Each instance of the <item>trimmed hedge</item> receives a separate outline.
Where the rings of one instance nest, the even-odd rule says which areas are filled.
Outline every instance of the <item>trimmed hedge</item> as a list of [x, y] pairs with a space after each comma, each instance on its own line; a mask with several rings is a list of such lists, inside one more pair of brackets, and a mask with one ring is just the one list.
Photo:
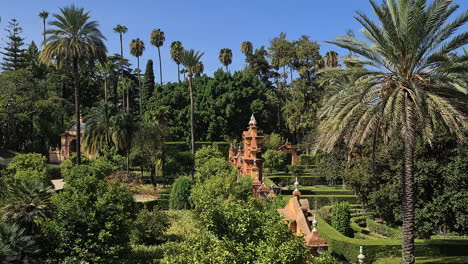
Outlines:
[[401, 231], [398, 230], [376, 222], [370, 218], [366, 218], [366, 224], [370, 231], [371, 231], [378, 234], [392, 238], [399, 239], [401, 238]]
[[169, 208], [169, 200], [167, 199], [157, 199], [155, 200], [143, 202], [136, 202], [137, 205], [140, 209], [145, 207], [149, 210], [153, 210], [153, 209], [155, 206], [161, 208], [159, 209], [168, 210]]
[[[371, 263], [379, 258], [388, 257], [397, 257], [401, 256], [401, 240], [386, 239], [366, 240], [346, 237], [333, 228], [320, 217], [317, 215], [319, 233], [326, 241], [329, 245], [331, 251], [337, 255], [345, 258], [349, 261], [357, 261], [357, 256], [359, 253], [359, 246], [364, 246], [364, 254], [366, 257], [366, 263]], [[457, 256], [464, 255], [468, 256], [468, 241], [459, 241], [455, 240], [451, 241], [443, 240], [416, 240], [416, 256]]]

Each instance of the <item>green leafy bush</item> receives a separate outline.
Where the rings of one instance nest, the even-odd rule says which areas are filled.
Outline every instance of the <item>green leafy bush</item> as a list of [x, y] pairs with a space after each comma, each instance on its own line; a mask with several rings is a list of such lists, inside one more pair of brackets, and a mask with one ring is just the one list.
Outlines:
[[192, 181], [190, 177], [184, 176], [183, 177], [179, 177], [174, 183], [171, 190], [169, 202], [169, 208], [172, 209], [178, 210], [185, 209], [190, 209], [191, 207], [191, 202], [190, 197], [192, 186]]
[[131, 193], [124, 187], [116, 183], [110, 184], [91, 175], [84, 175], [68, 183], [63, 191], [52, 197], [52, 201], [56, 207], [56, 212], [52, 220], [41, 222], [41, 228], [44, 234], [44, 238], [50, 248], [46, 251], [49, 258], [60, 260], [60, 263], [79, 263], [83, 262], [94, 263], [119, 263], [119, 259], [124, 257], [129, 251], [131, 225], [135, 216], [135, 205]]
[[264, 164], [264, 168], [268, 169], [271, 171], [281, 171], [285, 170], [286, 166], [286, 153], [276, 150], [268, 150], [262, 155], [265, 160]]
[[217, 149], [212, 147], [213, 146], [203, 146], [202, 148], [196, 151], [195, 156], [195, 167], [197, 171], [200, 167], [201, 167], [209, 160], [213, 158], [217, 158], [222, 159], [223, 157], [222, 153]]
[[197, 182], [201, 182], [209, 178], [214, 175], [218, 175], [222, 174], [227, 175], [233, 175], [233, 177], [235, 177], [235, 173], [233, 173], [233, 168], [227, 161], [222, 158], [218, 158], [214, 157], [206, 160], [197, 168], [197, 171], [195, 175]]
[[283, 141], [282, 136], [276, 133], [272, 133], [270, 134], [266, 134], [262, 142], [262, 149], [266, 150], [264, 151], [271, 150], [278, 150], [278, 149], [283, 143]]
[[401, 231], [398, 230], [387, 226], [384, 224], [378, 223], [373, 220], [374, 219], [368, 218], [366, 220], [366, 224], [370, 231], [377, 233], [384, 236], [397, 239], [401, 238]]
[[168, 217], [165, 212], [161, 211], [158, 207], [154, 207], [151, 211], [145, 208], [139, 211], [135, 220], [132, 226], [131, 238], [132, 244], [139, 244], [150, 245], [159, 244], [165, 241], [165, 239], [163, 235], [169, 226], [169, 221]]
[[178, 153], [173, 153], [169, 155], [168, 154], [164, 163], [163, 170], [164, 177], [165, 176], [174, 176], [190, 174], [192, 172], [193, 164], [193, 157], [191, 153], [189, 152], [176, 152]]
[[27, 154], [19, 154], [14, 157], [11, 162], [7, 165], [6, 169], [8, 173], [12, 178], [10, 179], [17, 180], [34, 180], [41, 181], [47, 184], [50, 179], [47, 169], [47, 158], [39, 153], [29, 153]]
[[341, 233], [347, 236], [348, 236], [352, 235], [352, 231], [350, 226], [351, 212], [350, 207], [348, 202], [339, 202], [341, 203], [334, 204], [332, 208], [331, 225], [337, 230]]

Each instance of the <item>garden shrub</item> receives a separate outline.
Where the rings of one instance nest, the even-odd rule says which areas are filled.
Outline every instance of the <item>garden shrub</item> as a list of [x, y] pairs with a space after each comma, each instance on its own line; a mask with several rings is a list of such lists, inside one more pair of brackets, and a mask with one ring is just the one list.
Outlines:
[[366, 220], [366, 224], [370, 231], [374, 232], [387, 237], [398, 239], [400, 239], [402, 234], [401, 231], [387, 226], [384, 224], [378, 223], [372, 219], [371, 218], [367, 218]]
[[286, 166], [286, 153], [276, 150], [267, 150], [263, 155], [264, 161], [265, 159], [263, 166], [271, 171], [281, 171], [285, 170]]
[[11, 162], [7, 165], [6, 170], [13, 180], [35, 180], [40, 181], [45, 183], [49, 183], [50, 177], [47, 170], [47, 158], [39, 153], [29, 153], [27, 154], [19, 154], [14, 157]]
[[190, 196], [191, 192], [192, 184], [193, 183], [190, 177], [184, 176], [177, 178], [176, 180], [172, 186], [169, 202], [169, 208], [172, 209], [178, 210], [185, 209], [190, 209], [191, 207], [191, 203]]
[[207, 179], [214, 175], [221, 175], [219, 174], [228, 175], [232, 175], [233, 178], [237, 175], [233, 172], [233, 168], [227, 161], [222, 158], [217, 158], [215, 157], [205, 160], [204, 163], [199, 166], [195, 175], [197, 182], [202, 182]]
[[262, 143], [262, 147], [265, 151], [270, 150], [278, 150], [278, 149], [283, 143], [283, 141], [282, 136], [276, 133], [272, 133], [270, 134], [265, 134]]
[[331, 225], [337, 230], [341, 233], [346, 236], [351, 236], [352, 234], [351, 228], [350, 225], [351, 214], [350, 207], [348, 202], [339, 202], [341, 203], [334, 204], [332, 208]]
[[57, 165], [49, 164], [47, 167], [47, 174], [50, 180], [51, 179], [58, 179], [62, 177], [61, 173], [61, 169], [59, 165]]
[[301, 165], [307, 165], [305, 166], [315, 165], [315, 155], [307, 154], [302, 154], [298, 156], [298, 164]]
[[217, 149], [216, 149], [211, 146], [203, 146], [202, 148], [196, 151], [195, 156], [195, 167], [197, 171], [200, 167], [201, 167], [209, 160], [213, 158], [217, 158], [222, 159], [223, 157], [222, 153]]
[[318, 213], [325, 221], [330, 222], [332, 217], [332, 206], [322, 206], [318, 211]]
[[192, 172], [193, 166], [193, 157], [191, 153], [192, 152], [177, 152], [166, 156], [165, 161], [163, 167], [163, 173], [165, 177], [168, 176], [174, 176], [190, 174]]
[[165, 212], [161, 211], [158, 207], [153, 207], [151, 211], [145, 208], [139, 211], [135, 220], [132, 225], [131, 238], [132, 244], [137, 244], [152, 245], [159, 244], [165, 241], [165, 239], [163, 235], [169, 226], [169, 219]]

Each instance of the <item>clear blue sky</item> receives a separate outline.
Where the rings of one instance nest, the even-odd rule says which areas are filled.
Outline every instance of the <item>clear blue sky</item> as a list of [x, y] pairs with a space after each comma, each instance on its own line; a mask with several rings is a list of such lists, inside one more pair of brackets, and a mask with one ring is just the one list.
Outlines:
[[[42, 23], [37, 14], [43, 10], [57, 14], [59, 8], [73, 3], [90, 11], [92, 18], [100, 23], [101, 29], [107, 39], [107, 47], [110, 54], [119, 52], [119, 44], [118, 35], [111, 30], [118, 24], [126, 25], [129, 30], [124, 36], [124, 55], [136, 66], [136, 59], [129, 54], [128, 44], [132, 38], [141, 38], [147, 47], [140, 61], [143, 71], [148, 59], [154, 59], [156, 80], [159, 81], [157, 49], [148, 42], [151, 29], [160, 28], [165, 32], [166, 40], [162, 48], [163, 78], [165, 82], [177, 80], [176, 64], [170, 59], [169, 48], [171, 41], [180, 40], [185, 48], [191, 48], [205, 52], [203, 59], [206, 74], [210, 75], [221, 66], [218, 59], [218, 53], [221, 48], [229, 48], [233, 50], [233, 62], [230, 69], [239, 70], [244, 67], [244, 56], [240, 51], [240, 44], [247, 40], [252, 42], [255, 48], [266, 44], [281, 32], [286, 32], [288, 40], [294, 40], [303, 35], [308, 35], [320, 44], [322, 54], [331, 49], [337, 50], [341, 54], [347, 53], [326, 43], [325, 40], [331, 40], [351, 29], [356, 32], [361, 28], [354, 18], [356, 9], [372, 16], [371, 9], [368, 0], [298, 0], [291, 1], [277, 0], [233, 0], [229, 1], [209, 0], [190, 0], [168, 1], [144, 0], [78, 0], [74, 1], [56, 0], [32, 0], [22, 1], [0, 0], [0, 17], [2, 18], [0, 36], [2, 48], [4, 44], [6, 23], [13, 17], [17, 18], [24, 31], [23, 35], [29, 44], [33, 39], [39, 46], [42, 39]], [[460, 6], [460, 10], [468, 10], [468, 0], [455, 0]], [[464, 31], [468, 30], [465, 25]]]

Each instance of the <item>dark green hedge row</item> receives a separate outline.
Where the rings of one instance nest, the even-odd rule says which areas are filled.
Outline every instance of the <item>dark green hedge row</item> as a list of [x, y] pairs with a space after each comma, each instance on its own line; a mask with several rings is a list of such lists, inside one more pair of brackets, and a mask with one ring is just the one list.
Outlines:
[[370, 231], [392, 238], [399, 239], [401, 238], [401, 231], [398, 230], [387, 226], [383, 224], [375, 222], [375, 221], [370, 218], [366, 218], [366, 224]]
[[[197, 150], [203, 147], [204, 146], [211, 146], [218, 149], [225, 157], [228, 157], [228, 153], [230, 145], [228, 142], [221, 141], [219, 142], [195, 142], [195, 150]], [[166, 151], [170, 153], [191, 151], [190, 150], [190, 142], [178, 141], [174, 142], [165, 142]]]
[[[299, 186], [300, 191], [302, 195], [322, 195], [327, 196], [346, 195], [353, 195], [353, 191], [351, 190], [319, 190], [301, 189]], [[295, 187], [290, 187], [290, 189], [288, 190], [283, 190], [282, 193], [284, 195], [292, 195], [293, 189]]]
[[168, 210], [169, 208], [169, 200], [167, 199], [158, 199], [154, 200], [145, 202], [136, 202], [136, 203], [139, 208], [144, 208], [146, 205], [146, 209], [151, 210], [156, 206], [164, 210]]
[[[396, 257], [401, 256], [401, 240], [385, 239], [366, 240], [362, 239], [350, 238], [343, 235], [329, 225], [319, 216], [317, 216], [317, 220], [319, 221], [318, 228], [319, 233], [326, 241], [329, 245], [332, 252], [337, 255], [345, 258], [349, 261], [357, 261], [357, 256], [359, 253], [359, 246], [364, 246], [364, 254], [366, 257], [366, 263], [373, 263], [376, 259], [386, 257]], [[416, 240], [416, 256], [468, 256], [468, 241], [446, 240]]]
[[[327, 185], [328, 183], [326, 177], [318, 176], [302, 176], [298, 177], [300, 184], [300, 185], [304, 186], [323, 185]], [[289, 176], [287, 175], [282, 177], [277, 175], [278, 176], [266, 176], [276, 184], [281, 184], [282, 186], [291, 185], [295, 182], [296, 177], [291, 175]]]

